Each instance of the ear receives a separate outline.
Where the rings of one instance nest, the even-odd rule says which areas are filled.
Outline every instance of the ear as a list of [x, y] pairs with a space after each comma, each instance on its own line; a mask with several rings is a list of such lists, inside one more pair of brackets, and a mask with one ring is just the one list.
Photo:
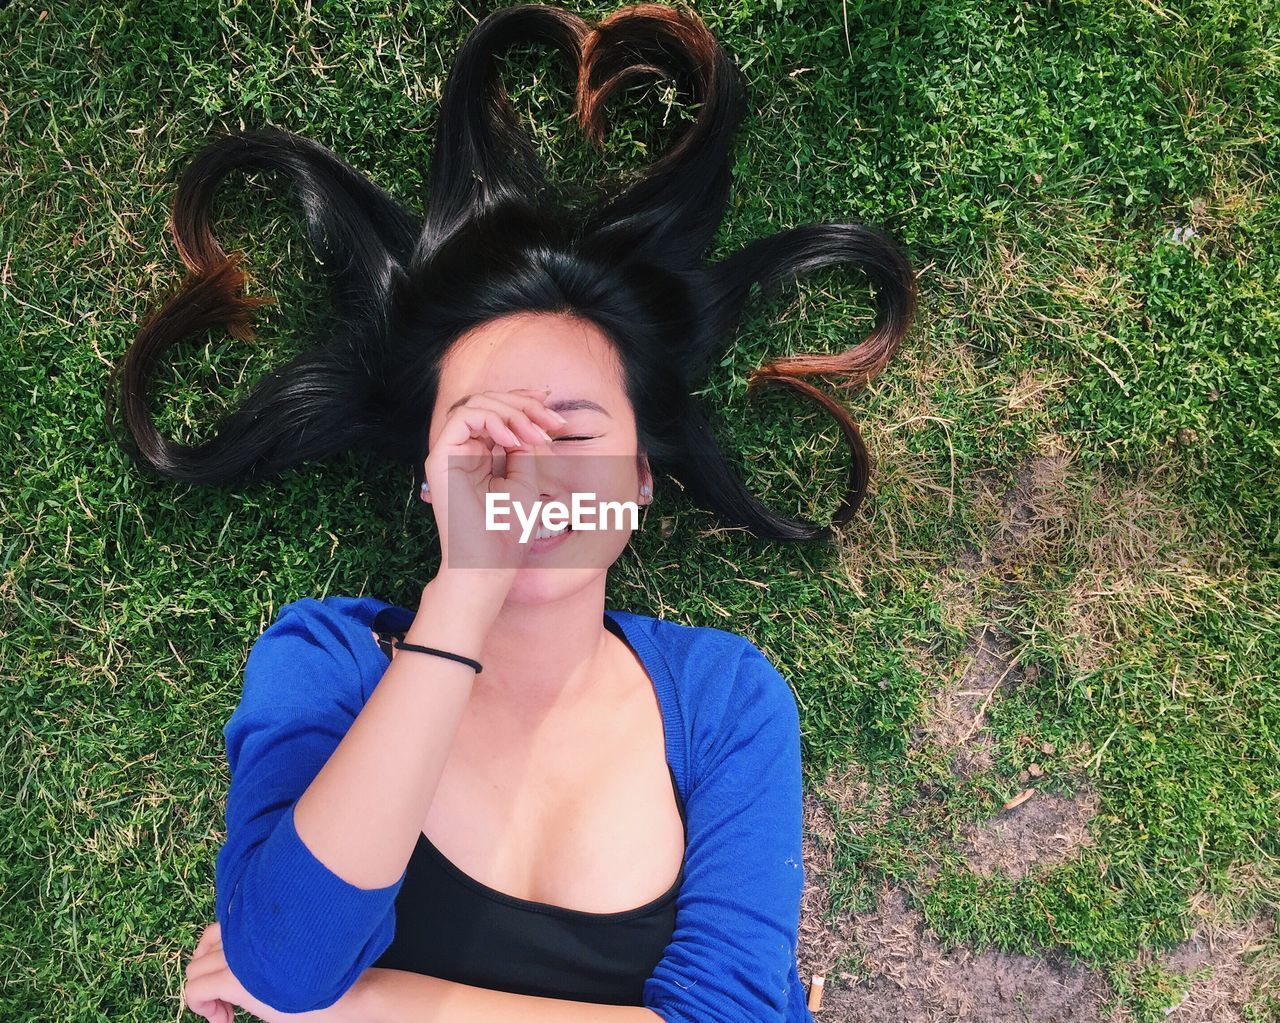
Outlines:
[[653, 499], [652, 495], [653, 481], [652, 473], [649, 464], [647, 454], [642, 451], [637, 455], [638, 465], [638, 474], [639, 478], [638, 482], [640, 487], [648, 486], [650, 489], [650, 495], [648, 500], [643, 500], [639, 503], [643, 505], [651, 504]]

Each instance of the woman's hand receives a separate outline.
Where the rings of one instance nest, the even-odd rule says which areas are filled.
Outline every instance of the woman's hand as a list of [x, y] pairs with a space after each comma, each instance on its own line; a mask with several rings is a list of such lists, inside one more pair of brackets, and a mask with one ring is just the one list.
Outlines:
[[[457, 567], [492, 569], [491, 575], [508, 586], [530, 550], [528, 544], [520, 542], [519, 520], [513, 509], [519, 504], [529, 514], [540, 498], [536, 454], [548, 454], [550, 430], [563, 428], [566, 420], [545, 407], [545, 392], [527, 388], [504, 391], [486, 391], [471, 396], [447, 415], [425, 461], [423, 473], [429, 485], [429, 498], [439, 529], [442, 551], [442, 569]], [[485, 529], [487, 494], [503, 493], [508, 530]], [[500, 605], [506, 591], [496, 594]]]
[[202, 933], [186, 970], [186, 980], [183, 996], [186, 1005], [195, 1013], [212, 1023], [235, 1023], [235, 1007], [242, 1008], [266, 1023], [365, 1023], [369, 1015], [361, 1008], [363, 1001], [363, 984], [359, 981], [333, 1005], [324, 1009], [293, 1013], [285, 1013], [268, 1006], [249, 995], [231, 971], [223, 954], [219, 922], [208, 924]]

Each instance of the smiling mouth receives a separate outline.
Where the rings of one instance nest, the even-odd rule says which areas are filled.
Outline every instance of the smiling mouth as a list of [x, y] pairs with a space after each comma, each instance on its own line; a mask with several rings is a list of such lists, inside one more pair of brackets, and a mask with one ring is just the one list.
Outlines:
[[568, 536], [573, 531], [571, 526], [566, 525], [563, 529], [558, 532], [543, 536], [532, 536], [529, 542], [531, 547], [535, 549], [543, 549], [557, 544]]

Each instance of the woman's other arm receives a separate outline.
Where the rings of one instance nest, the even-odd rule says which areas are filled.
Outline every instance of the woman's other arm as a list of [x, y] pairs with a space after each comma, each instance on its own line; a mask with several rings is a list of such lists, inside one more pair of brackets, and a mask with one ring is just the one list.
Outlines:
[[606, 1005], [511, 993], [462, 984], [426, 975], [392, 969], [370, 968], [361, 978], [361, 1012], [367, 1013], [361, 1023], [667, 1023], [664, 1017], [645, 1007]]
[[[803, 785], [798, 707], [789, 684], [756, 646], [746, 641], [731, 685], [710, 685], [699, 691], [698, 704], [692, 714], [692, 787], [687, 802], [689, 830], [685, 878], [678, 896], [674, 936], [643, 990], [642, 1004], [670, 1023], [780, 1023], [813, 1018], [792, 987], [805, 871], [802, 864]], [[718, 644], [707, 662], [707, 674], [719, 672]]]

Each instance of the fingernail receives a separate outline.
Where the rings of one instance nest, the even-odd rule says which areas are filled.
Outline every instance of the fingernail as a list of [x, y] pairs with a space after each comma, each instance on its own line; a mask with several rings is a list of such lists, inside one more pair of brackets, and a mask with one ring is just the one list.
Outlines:
[[562, 424], [567, 424], [568, 420], [560, 414], [552, 410], [547, 410]]
[[552, 438], [550, 434], [544, 429], [540, 426], [535, 425], [536, 427], [546, 440], [547, 442], [551, 442]]

